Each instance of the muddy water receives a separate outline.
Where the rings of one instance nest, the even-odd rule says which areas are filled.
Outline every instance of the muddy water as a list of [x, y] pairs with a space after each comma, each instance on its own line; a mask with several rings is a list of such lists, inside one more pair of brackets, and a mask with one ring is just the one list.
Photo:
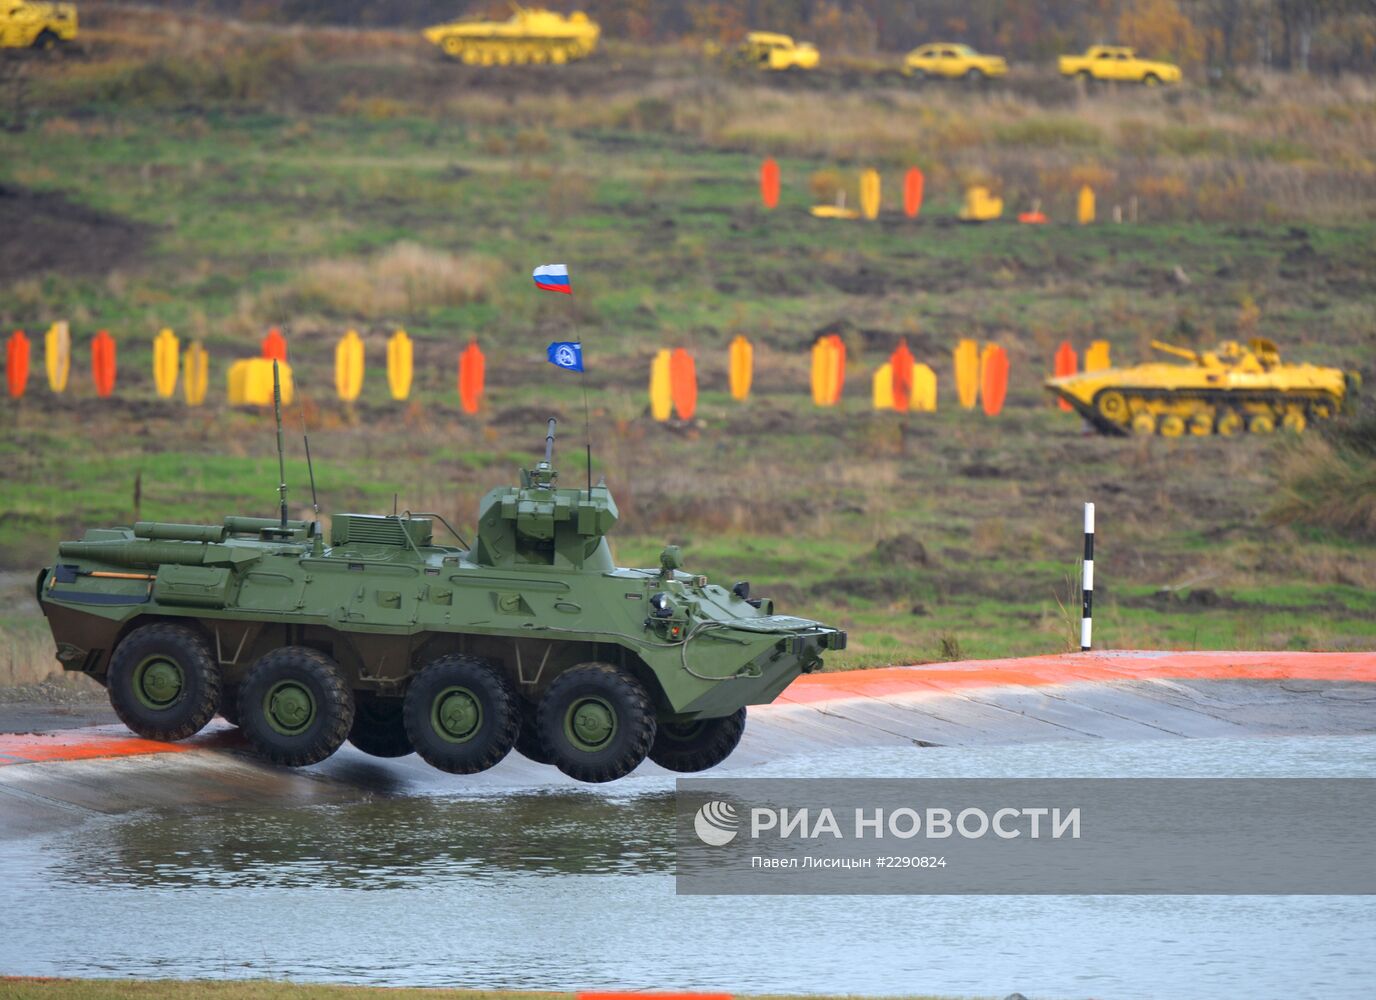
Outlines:
[[[308, 808], [129, 816], [92, 821], [70, 832], [0, 844], [0, 972], [43, 975], [276, 978], [401, 985], [534, 988], [709, 988], [745, 992], [916, 993], [1121, 997], [1368, 996], [1376, 957], [1376, 900], [1358, 898], [1168, 897], [703, 898], [674, 896], [671, 781], [655, 778], [598, 789], [478, 797], [422, 796]], [[855, 750], [759, 768], [753, 774], [888, 776], [1376, 776], [1376, 736], [1052, 745], [951, 750]]]

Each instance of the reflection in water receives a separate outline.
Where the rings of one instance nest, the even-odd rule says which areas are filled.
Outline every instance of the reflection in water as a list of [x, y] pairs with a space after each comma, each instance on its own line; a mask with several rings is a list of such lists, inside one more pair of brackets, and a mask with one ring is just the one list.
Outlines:
[[[380, 890], [451, 880], [500, 880], [511, 875], [642, 874], [673, 872], [673, 794], [662, 792], [625, 799], [607, 799], [593, 793], [565, 792], [482, 799], [393, 799], [341, 805], [240, 812], [138, 816], [110, 827], [87, 828], [73, 836], [52, 870], [52, 878], [75, 883], [102, 883], [128, 888], [224, 887], [337, 888]], [[103, 859], [97, 868], [88, 863], [92, 857]]]
[[[269, 978], [367, 984], [529, 989], [695, 989], [743, 993], [1025, 995], [1211, 1000], [1257, 995], [1367, 998], [1376, 955], [1376, 899], [1356, 897], [680, 897], [673, 894], [673, 796], [664, 780], [554, 793], [457, 797], [390, 797], [378, 771], [362, 786], [379, 797], [351, 805], [101, 817], [78, 829], [0, 845], [0, 974], [188, 978]], [[850, 750], [771, 764], [751, 772], [773, 776], [967, 777], [1376, 775], [1376, 737], [1345, 737], [1043, 745], [948, 750]]]

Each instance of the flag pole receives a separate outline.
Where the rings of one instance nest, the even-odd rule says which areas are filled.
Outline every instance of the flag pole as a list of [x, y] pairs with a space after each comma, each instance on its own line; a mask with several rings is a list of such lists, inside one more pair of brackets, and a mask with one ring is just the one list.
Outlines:
[[579, 346], [580, 374], [585, 414], [585, 456], [587, 491], [589, 502], [591, 499], [592, 484], [591, 471], [590, 418], [589, 399], [586, 378], [586, 365], [581, 338], [576, 319], [576, 309], [574, 305], [572, 287], [570, 282], [569, 290], [570, 306], [570, 322], [575, 338], [575, 343]]

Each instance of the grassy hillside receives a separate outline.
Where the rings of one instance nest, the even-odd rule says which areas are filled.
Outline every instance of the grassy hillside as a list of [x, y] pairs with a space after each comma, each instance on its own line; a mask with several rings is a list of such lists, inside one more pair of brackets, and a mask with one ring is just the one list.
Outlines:
[[[469, 523], [478, 497], [538, 450], [546, 414], [560, 417], [564, 476], [580, 478], [581, 385], [543, 362], [545, 343], [579, 332], [588, 349], [595, 463], [621, 504], [617, 558], [646, 565], [667, 539], [684, 544], [692, 568], [751, 580], [783, 608], [847, 625], [854, 640], [838, 666], [1060, 650], [1073, 642], [1080, 502], [1100, 504], [1098, 639], [1115, 646], [1376, 647], [1376, 550], [1339, 519], [1295, 515], [1283, 478], [1318, 440], [1113, 440], [1083, 436], [1078, 420], [1049, 406], [1039, 385], [1060, 340], [1109, 339], [1117, 362], [1142, 360], [1153, 337], [1192, 345], [1261, 333], [1293, 358], [1376, 372], [1376, 102], [1368, 85], [1286, 87], [1260, 80], [1250, 92], [1079, 92], [1067, 82], [1034, 79], [987, 92], [837, 75], [786, 82], [724, 73], [688, 53], [617, 50], [560, 71], [474, 71], [447, 63], [408, 35], [266, 28], [108, 11], [90, 19], [86, 54], [28, 66], [34, 105], [27, 131], [0, 135], [0, 323], [40, 336], [51, 320], [69, 318], [79, 347], [70, 392], [53, 397], [38, 370], [23, 401], [0, 401], [0, 566], [7, 567], [0, 678], [33, 676], [45, 645], [26, 582], [60, 537], [133, 516], [190, 521], [272, 509], [276, 479], [270, 419], [224, 407], [224, 370], [276, 324], [288, 335], [304, 402], [289, 424], [308, 423], [326, 509], [435, 509]], [[952, 220], [964, 183], [990, 181], [1017, 211], [1036, 198], [1063, 223], [1080, 183], [1094, 183], [1104, 215], [1137, 199], [1138, 224], [961, 227]], [[1004, 344], [1013, 362], [1008, 407], [996, 420], [954, 408], [949, 350], [961, 336]], [[150, 340], [163, 325], [208, 344], [212, 358], [211, 404], [199, 411], [153, 397]], [[901, 338], [941, 376], [941, 411], [904, 417], [869, 411], [869, 377]], [[649, 358], [665, 345], [693, 349], [704, 391], [694, 426], [654, 425], [645, 411]], [[873, 224], [816, 221], [804, 211], [871, 165], [884, 171], [886, 214]], [[847, 396], [836, 410], [813, 409], [807, 394], [807, 349], [820, 331], [839, 331], [849, 347]], [[332, 399], [333, 342], [349, 327], [365, 336], [371, 367], [358, 405]], [[382, 370], [385, 339], [399, 326], [416, 338], [417, 386], [409, 403], [391, 402]], [[489, 396], [477, 419], [459, 414], [454, 365], [470, 337], [488, 353]], [[120, 341], [117, 398], [94, 399], [83, 344], [100, 327]], [[756, 342], [756, 391], [743, 406], [727, 395], [724, 346], [740, 332]], [[928, 201], [918, 222], [897, 211], [900, 171], [915, 162], [927, 173]], [[761, 154], [780, 158], [786, 190], [776, 213], [760, 210], [754, 183]], [[578, 289], [573, 301], [532, 290], [531, 266], [566, 260]], [[291, 443], [294, 507], [308, 503], [298, 441]]]

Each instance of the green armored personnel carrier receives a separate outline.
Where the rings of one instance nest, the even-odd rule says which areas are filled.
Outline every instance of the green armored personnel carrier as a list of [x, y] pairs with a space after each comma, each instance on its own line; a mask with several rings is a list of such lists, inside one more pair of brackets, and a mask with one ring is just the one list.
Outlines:
[[[646, 756], [675, 771], [701, 771], [727, 758], [742, 737], [747, 705], [771, 702], [798, 674], [820, 668], [824, 651], [845, 648], [846, 634], [813, 621], [779, 615], [743, 581], [728, 589], [682, 570], [678, 548], [666, 547], [656, 569], [616, 567], [605, 537], [619, 519], [607, 487], [559, 488], [552, 460], [555, 421], [550, 421], [544, 460], [522, 474], [520, 486], [493, 490], [482, 500], [471, 545], [438, 514], [335, 514], [326, 539], [317, 521], [287, 520], [284, 485], [280, 518], [230, 517], [214, 525], [151, 523], [87, 531], [82, 540], [60, 543], [56, 564], [38, 573], [37, 592], [64, 667], [103, 682], [119, 718], [145, 739], [187, 739], [221, 712], [265, 758], [283, 765], [309, 765], [330, 756], [347, 739], [365, 753], [388, 758], [416, 751], [431, 765], [457, 774], [490, 769], [514, 749], [582, 781], [610, 781], [631, 772]], [[438, 523], [456, 544], [436, 541]]]

